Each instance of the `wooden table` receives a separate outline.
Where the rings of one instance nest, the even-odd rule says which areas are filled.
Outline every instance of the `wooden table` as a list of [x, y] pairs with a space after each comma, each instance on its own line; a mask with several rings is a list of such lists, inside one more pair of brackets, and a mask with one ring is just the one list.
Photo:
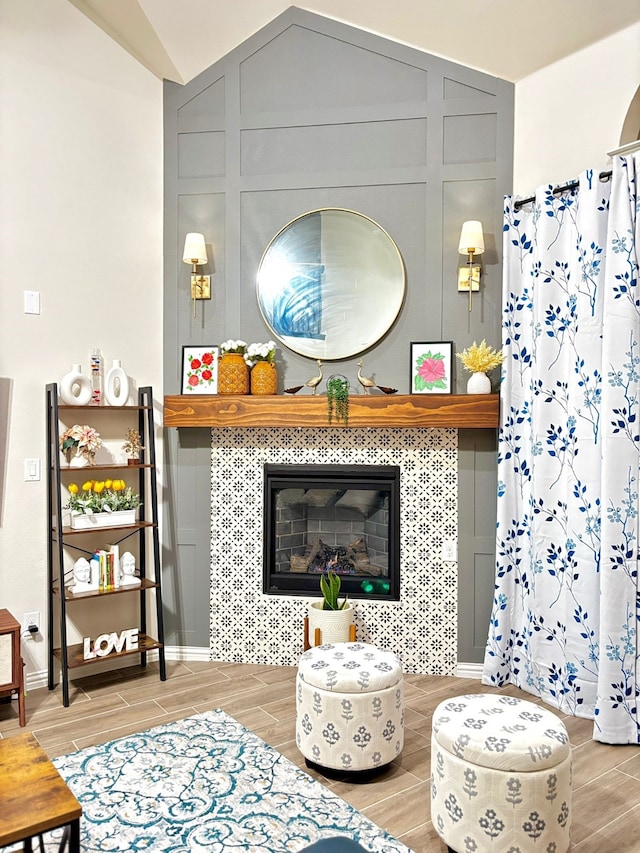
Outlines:
[[0, 847], [20, 841], [25, 841], [24, 851], [31, 853], [31, 838], [45, 832], [68, 825], [70, 830], [69, 839], [69, 853], [80, 853], [80, 819], [82, 812], [81, 806], [32, 734], [27, 733], [0, 740]]
[[0, 696], [18, 694], [19, 722], [23, 728], [26, 723], [24, 677], [24, 666], [21, 655], [21, 644], [20, 639], [21, 625], [7, 609], [0, 609]]

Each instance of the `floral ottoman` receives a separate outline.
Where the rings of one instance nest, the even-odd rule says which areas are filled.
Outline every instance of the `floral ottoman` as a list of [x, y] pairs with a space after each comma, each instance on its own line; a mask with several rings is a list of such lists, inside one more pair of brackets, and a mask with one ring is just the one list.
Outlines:
[[434, 828], [450, 849], [458, 853], [565, 853], [570, 846], [571, 779], [571, 750], [566, 728], [556, 715], [534, 703], [504, 695], [476, 694], [457, 697], [439, 704], [433, 714], [431, 749], [431, 817]]
[[402, 751], [404, 739], [403, 700], [403, 681], [400, 661], [394, 653], [363, 643], [354, 642], [321, 645], [307, 650], [300, 659], [297, 676], [296, 705], [296, 740], [298, 747], [307, 760], [326, 768], [353, 771], [374, 769], [390, 762]]

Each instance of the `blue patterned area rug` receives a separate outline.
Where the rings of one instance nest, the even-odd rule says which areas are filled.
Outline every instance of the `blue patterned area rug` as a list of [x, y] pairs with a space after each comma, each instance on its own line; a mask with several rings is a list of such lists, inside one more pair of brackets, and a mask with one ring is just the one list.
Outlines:
[[[169, 853], [241, 851], [248, 853], [296, 853], [315, 840], [343, 834], [357, 841], [369, 851], [411, 853], [407, 848], [226, 714], [218, 709], [55, 759], [54, 764], [82, 805], [81, 842], [82, 852], [137, 853], [160, 850]], [[46, 841], [55, 841], [53, 832]]]

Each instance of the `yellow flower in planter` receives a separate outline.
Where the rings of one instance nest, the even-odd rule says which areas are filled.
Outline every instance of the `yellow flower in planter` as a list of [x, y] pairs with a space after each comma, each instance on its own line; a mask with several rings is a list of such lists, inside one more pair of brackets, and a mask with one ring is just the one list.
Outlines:
[[140, 505], [140, 498], [131, 487], [127, 487], [125, 480], [115, 480], [97, 481], [93, 480], [87, 481], [82, 485], [82, 494], [76, 484], [69, 484], [69, 500], [65, 508], [77, 513], [95, 513], [112, 512], [135, 509]]

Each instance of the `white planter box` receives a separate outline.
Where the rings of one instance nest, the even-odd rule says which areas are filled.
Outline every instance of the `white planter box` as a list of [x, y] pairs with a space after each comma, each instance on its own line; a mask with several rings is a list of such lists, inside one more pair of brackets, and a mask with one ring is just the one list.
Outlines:
[[106, 512], [90, 514], [71, 514], [71, 529], [95, 529], [105, 527], [110, 527], [129, 526], [136, 523], [136, 509], [108, 513]]

